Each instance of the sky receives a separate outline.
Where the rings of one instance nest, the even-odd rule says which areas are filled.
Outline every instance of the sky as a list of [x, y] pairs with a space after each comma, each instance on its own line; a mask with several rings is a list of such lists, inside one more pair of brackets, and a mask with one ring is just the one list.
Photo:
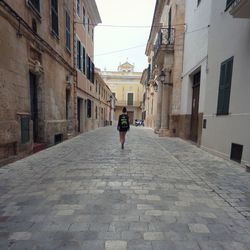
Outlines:
[[[155, 4], [156, 0], [96, 0], [102, 23], [95, 28], [95, 66], [103, 70], [116, 70], [120, 63], [128, 62], [135, 65], [135, 71], [142, 72], [148, 65], [147, 58], [145, 54], [146, 45], [148, 40], [153, 17]], [[147, 26], [145, 27], [134, 28], [128, 27], [109, 27], [109, 25], [116, 26]]]

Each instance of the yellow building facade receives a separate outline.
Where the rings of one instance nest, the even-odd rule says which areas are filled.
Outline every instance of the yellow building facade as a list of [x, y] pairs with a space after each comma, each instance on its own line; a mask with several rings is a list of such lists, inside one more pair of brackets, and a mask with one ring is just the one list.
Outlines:
[[134, 65], [130, 64], [129, 62], [125, 62], [119, 66], [117, 71], [102, 71], [101, 74], [104, 80], [108, 85], [116, 99], [116, 104], [114, 116], [114, 120], [117, 121], [119, 116], [122, 112], [122, 108], [126, 106], [131, 124], [134, 124], [135, 119], [142, 119], [142, 109], [143, 87], [140, 83], [142, 72], [134, 72]]

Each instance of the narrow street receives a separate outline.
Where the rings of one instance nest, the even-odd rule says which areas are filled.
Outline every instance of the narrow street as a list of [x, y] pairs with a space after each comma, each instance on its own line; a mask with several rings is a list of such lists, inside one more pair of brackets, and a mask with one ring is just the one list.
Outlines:
[[0, 250], [32, 250], [78, 249], [97, 250], [141, 250], [182, 250], [189, 249], [206, 250], [210, 249], [241, 250], [250, 249], [250, 175], [238, 164], [220, 159], [205, 152], [193, 145], [178, 138], [160, 138], [153, 133], [151, 129], [131, 128], [123, 151], [118, 143], [118, 134], [115, 127], [105, 127], [79, 136], [19, 161], [0, 168]]

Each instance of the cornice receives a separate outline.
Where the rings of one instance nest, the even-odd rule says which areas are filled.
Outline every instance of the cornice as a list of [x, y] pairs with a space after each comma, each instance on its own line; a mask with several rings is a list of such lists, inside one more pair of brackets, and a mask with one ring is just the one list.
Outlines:
[[89, 12], [92, 19], [92, 21], [95, 26], [102, 22], [101, 19], [97, 6], [95, 0], [87, 0], [86, 2], [87, 8]]

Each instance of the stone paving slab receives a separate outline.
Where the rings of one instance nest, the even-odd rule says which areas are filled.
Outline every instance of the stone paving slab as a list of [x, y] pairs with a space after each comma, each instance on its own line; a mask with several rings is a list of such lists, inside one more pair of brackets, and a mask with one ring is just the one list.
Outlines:
[[132, 127], [123, 151], [118, 142], [118, 134], [114, 127], [106, 127], [89, 132], [16, 162], [0, 168], [0, 249], [39, 249], [124, 250], [163, 250], [167, 249], [174, 250], [196, 249], [201, 250], [216, 249], [229, 250], [250, 250], [250, 175], [238, 164], [218, 158], [179, 138], [159, 138], [149, 129]]

